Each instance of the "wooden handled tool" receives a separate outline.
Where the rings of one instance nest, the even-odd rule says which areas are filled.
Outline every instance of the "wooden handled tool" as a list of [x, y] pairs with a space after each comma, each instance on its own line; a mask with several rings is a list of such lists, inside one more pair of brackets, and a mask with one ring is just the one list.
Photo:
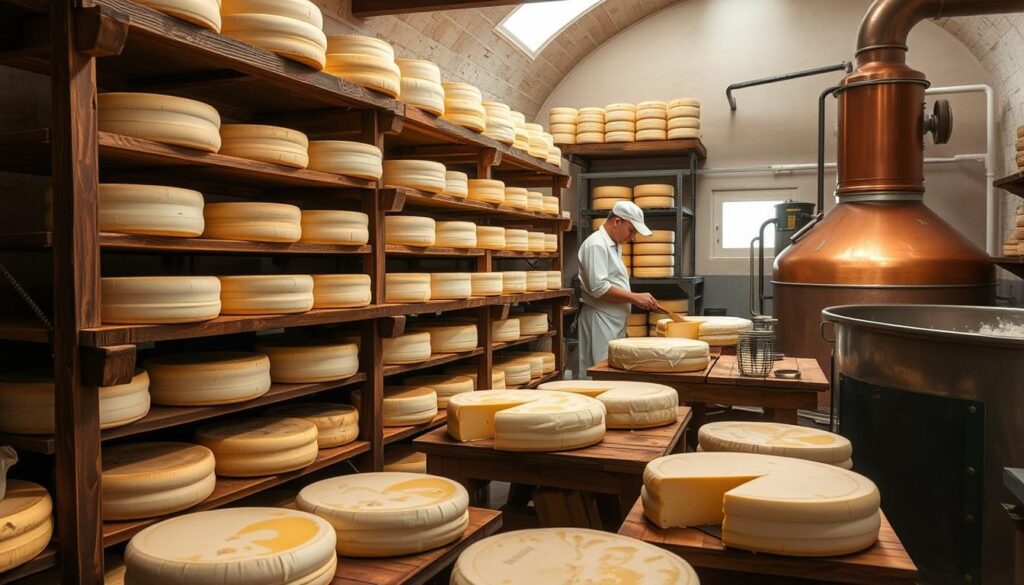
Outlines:
[[668, 310], [662, 306], [661, 307], [660, 303], [655, 306], [658, 310], [668, 315], [673, 321], [678, 322], [684, 322], [685, 318], [674, 312]]

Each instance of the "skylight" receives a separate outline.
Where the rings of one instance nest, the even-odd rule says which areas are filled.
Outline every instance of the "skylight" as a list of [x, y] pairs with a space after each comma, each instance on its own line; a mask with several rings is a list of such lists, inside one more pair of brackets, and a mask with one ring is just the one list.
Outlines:
[[548, 42], [573, 22], [602, 0], [557, 0], [524, 4], [517, 7], [498, 25], [497, 29], [530, 55], [536, 57]]

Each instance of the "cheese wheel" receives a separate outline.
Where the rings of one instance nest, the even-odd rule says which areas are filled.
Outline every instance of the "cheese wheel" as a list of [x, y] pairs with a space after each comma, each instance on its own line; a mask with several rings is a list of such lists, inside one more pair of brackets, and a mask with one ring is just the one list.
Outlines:
[[414, 448], [408, 445], [396, 444], [398, 445], [390, 445], [385, 449], [384, 458], [384, 463], [382, 469], [385, 472], [397, 472], [427, 474], [427, 459], [426, 454], [415, 450]]
[[266, 393], [271, 388], [270, 359], [264, 354], [241, 352], [194, 352], [166, 355], [146, 360], [144, 366], [151, 378], [150, 391], [153, 403], [172, 406], [204, 406], [242, 402], [256, 398]]
[[700, 118], [700, 109], [696, 107], [681, 105], [671, 107], [668, 111], [668, 118]]
[[721, 316], [693, 316], [686, 319], [692, 321], [700, 323], [700, 334], [702, 338], [713, 336], [733, 335], [752, 329], [752, 322], [747, 319], [737, 317]]
[[667, 130], [667, 123], [664, 117], [660, 118], [648, 118], [638, 119], [635, 125], [635, 130], [639, 132], [651, 130], [661, 131], [663, 132]]
[[617, 143], [636, 142], [636, 134], [633, 132], [605, 132], [605, 143]]
[[575, 131], [571, 133], [553, 133], [552, 137], [555, 144], [570, 144], [568, 145], [576, 144], [576, 133]]
[[555, 234], [544, 234], [544, 252], [556, 252], [558, 249], [558, 236]]
[[652, 234], [648, 236], [637, 235], [633, 242], [637, 243], [675, 243], [675, 232], [668, 230], [652, 230]]
[[[474, 383], [474, 388], [479, 388], [477, 368], [475, 365], [458, 365], [446, 369], [446, 373], [466, 376], [472, 379]], [[493, 367], [491, 374], [491, 384], [489, 388], [494, 389], [505, 389], [505, 384], [504, 371]]]
[[381, 151], [376, 146], [359, 142], [334, 140], [314, 140], [309, 143], [309, 161], [308, 168], [312, 170], [348, 176], [370, 180], [378, 180], [382, 178], [383, 172], [383, 159]]
[[[52, 434], [55, 430], [55, 390], [52, 376], [32, 373], [11, 373], [0, 377], [0, 432], [20, 434]], [[101, 429], [116, 428], [141, 419], [149, 412], [151, 398], [149, 390], [150, 379], [146, 371], [139, 370], [129, 383], [99, 388], [99, 420]]]
[[512, 357], [508, 357], [503, 354], [497, 362], [501, 365], [514, 362], [523, 362], [527, 364], [529, 368], [529, 374], [531, 380], [543, 376], [543, 360], [540, 356], [524, 355], [519, 355]]
[[450, 324], [414, 323], [409, 326], [409, 331], [424, 331], [430, 334], [430, 345], [432, 354], [455, 353], [477, 350], [478, 342], [477, 330], [475, 324], [464, 324], [458, 323]]
[[327, 275], [313, 275], [313, 294], [314, 298], [313, 309], [365, 307], [371, 303], [370, 279], [368, 275], [362, 274], [329, 274]]
[[700, 118], [680, 117], [669, 119], [667, 125], [667, 130], [683, 129], [685, 128], [700, 129]]
[[559, 197], [542, 195], [542, 209], [543, 213], [556, 216], [559, 215], [560, 209], [560, 202]]
[[521, 360], [508, 360], [504, 361], [498, 361], [494, 362], [494, 368], [504, 371], [505, 382], [508, 387], [516, 387], [520, 385], [528, 384], [532, 377], [529, 362]]
[[633, 191], [631, 187], [625, 186], [617, 186], [608, 185], [604, 186], [594, 187], [592, 191], [592, 198], [595, 200], [607, 198], [614, 199], [623, 199], [630, 200], [633, 196]]
[[442, 84], [444, 87], [447, 95], [453, 99], [464, 100], [468, 100], [478, 102], [482, 102], [482, 94], [479, 88], [471, 84], [467, 83], [451, 81], [443, 81]]
[[487, 179], [468, 179], [468, 199], [474, 201], [479, 201], [501, 205], [505, 199], [505, 185], [502, 181]]
[[504, 320], [497, 320], [492, 323], [492, 337], [495, 342], [506, 342], [515, 341], [520, 338], [520, 321], [516, 318], [511, 318]]
[[270, 360], [270, 374], [272, 382], [285, 383], [314, 383], [347, 378], [355, 374], [359, 366], [358, 346], [354, 343], [340, 343], [336, 341], [320, 340], [308, 340], [282, 343], [261, 343], [256, 346], [256, 351], [267, 355]]
[[618, 132], [626, 132], [633, 133], [637, 131], [635, 122], [631, 121], [611, 121], [605, 123], [605, 130], [606, 134]]
[[297, 168], [306, 168], [309, 162], [308, 149], [308, 139], [304, 133], [282, 127], [251, 124], [223, 124], [220, 128], [222, 143], [219, 153], [223, 155], [277, 164]]
[[401, 91], [401, 72], [392, 59], [385, 59], [373, 54], [347, 53], [333, 53], [328, 51], [324, 68], [324, 72], [356, 84], [382, 93], [393, 98], [398, 98]]
[[[327, 39], [320, 27], [298, 19], [266, 13], [228, 13], [222, 9], [222, 21], [221, 34], [277, 54], [283, 57], [300, 63], [318, 71], [325, 68]], [[316, 7], [310, 2], [306, 2], [311, 6]]]
[[547, 157], [548, 152], [547, 143], [543, 136], [543, 128], [538, 124], [526, 123], [529, 136], [529, 141], [528, 154], [534, 157], [543, 159]]
[[196, 583], [217, 583], [221, 585], [329, 585], [334, 578], [337, 567], [336, 534], [330, 524], [314, 515], [299, 511], [280, 508], [249, 508], [243, 507], [206, 511], [173, 517], [147, 528], [136, 534], [128, 544], [125, 555], [126, 583], [133, 585], [192, 585]]
[[527, 284], [526, 273], [525, 271], [505, 271], [501, 272], [503, 279], [503, 294], [518, 293], [525, 293]]
[[519, 328], [522, 336], [542, 334], [548, 332], [548, 315], [545, 313], [521, 313], [514, 316], [520, 321]]
[[503, 278], [501, 273], [485, 272], [478, 272], [476, 273], [471, 273], [471, 282], [472, 296], [496, 296], [503, 294]]
[[515, 132], [514, 125], [510, 122], [488, 117], [486, 123], [486, 127], [484, 135], [492, 138], [502, 143], [510, 145], [514, 144], [515, 138]]
[[687, 128], [681, 128], [677, 129], [669, 130], [666, 137], [670, 140], [700, 138], [701, 134], [699, 129]]
[[625, 339], [616, 339], [609, 342], [608, 362], [611, 367], [629, 371], [652, 372], [675, 372], [698, 371], [706, 368], [709, 363], [709, 345], [701, 341], [675, 338], [651, 338]]
[[[512, 451], [558, 451], [585, 447], [601, 441], [605, 433], [604, 406], [595, 399], [577, 394], [533, 390], [501, 391], [491, 390], [460, 394], [449, 399], [447, 420], [448, 432], [455, 440], [463, 442], [494, 438], [494, 449]], [[514, 367], [529, 366], [523, 362], [510, 362]]]
[[505, 228], [498, 226], [485, 226], [477, 225], [476, 231], [477, 243], [477, 247], [482, 249], [497, 250], [505, 250], [506, 242], [505, 236], [506, 232]]
[[42, 486], [26, 481], [12, 479], [7, 482], [5, 496], [0, 502], [0, 522], [4, 528], [0, 536], [0, 574], [13, 569], [33, 559], [47, 547], [53, 534], [52, 507], [52, 498]]
[[516, 358], [522, 358], [527, 357], [540, 359], [541, 374], [546, 374], [553, 373], [557, 367], [555, 354], [548, 351], [534, 351], [532, 352], [507, 352], [506, 355]]
[[638, 130], [635, 136], [636, 142], [654, 141], [667, 140], [668, 136], [666, 130]]
[[186, 21], [201, 27], [219, 33], [221, 28], [220, 4], [219, 0], [141, 0], [139, 4]]
[[197, 191], [173, 187], [129, 184], [100, 183], [98, 193], [98, 229], [102, 232], [180, 237], [196, 237], [202, 234], [204, 227], [203, 207], [204, 201], [202, 194]]
[[615, 127], [610, 131], [615, 131], [616, 128], [623, 130], [625, 129], [617, 125], [625, 124], [635, 129], [636, 112], [624, 110], [606, 110], [605, 118], [606, 132], [609, 131], [609, 126]]
[[543, 193], [532, 191], [527, 191], [527, 205], [526, 207], [527, 211], [539, 213], [544, 212], [545, 206]]
[[430, 294], [431, 300], [461, 300], [470, 298], [472, 295], [472, 281], [470, 273], [431, 273]]
[[562, 273], [559, 271], [546, 271], [547, 290], [557, 290], [562, 288]]
[[668, 267], [661, 266], [657, 267], [637, 267], [632, 269], [631, 273], [634, 278], [672, 278], [675, 274], [674, 267]]
[[637, 185], [633, 188], [633, 198], [648, 197], [674, 197], [675, 193], [675, 189], [673, 185], [669, 184], [652, 183]]
[[199, 427], [195, 433], [194, 441], [211, 449], [216, 459], [216, 472], [218, 476], [231, 477], [252, 477], [279, 474], [303, 468], [314, 462], [318, 453], [317, 437], [318, 433], [316, 424], [300, 418], [250, 417], [242, 420], [222, 421]]
[[419, 247], [427, 247], [435, 245], [436, 241], [437, 226], [435, 220], [428, 217], [399, 215], [390, 215], [385, 217], [385, 240], [387, 244], [404, 245]]
[[667, 107], [662, 101], [659, 105], [654, 105], [642, 106], [638, 103], [637, 118], [638, 122], [641, 120], [666, 120], [667, 116]]
[[647, 337], [649, 332], [647, 325], [627, 325], [626, 329], [627, 333], [627, 337], [631, 338], [640, 337]]
[[199, 101], [179, 97], [145, 93], [111, 92], [97, 95], [97, 122], [99, 131], [108, 132], [215, 153], [221, 148], [221, 140], [219, 130], [221, 122], [219, 114], [214, 108]]
[[202, 237], [229, 240], [294, 243], [301, 239], [301, 210], [297, 206], [285, 204], [253, 202], [208, 203], [204, 209], [205, 228]]
[[619, 202], [632, 201], [628, 198], [612, 198], [604, 197], [606, 198], [595, 199], [592, 204], [593, 209], [598, 210], [611, 210], [614, 206], [614, 204]]
[[424, 273], [385, 273], [385, 303], [417, 303], [431, 301], [431, 275]]
[[[384, 394], [381, 408], [384, 426], [401, 426], [423, 424], [429, 422], [436, 416], [438, 411], [436, 394], [431, 388], [423, 386], [389, 386], [384, 388]], [[352, 393], [353, 403], [358, 407], [361, 401], [361, 391], [357, 390]]]
[[329, 522], [337, 532], [337, 553], [352, 557], [383, 557], [415, 554], [446, 545], [461, 538], [469, 522], [469, 494], [463, 486], [446, 478], [422, 474], [394, 472], [352, 474], [320, 481], [301, 489], [296, 501], [298, 509], [316, 514]]
[[446, 171], [446, 186], [444, 194], [454, 197], [464, 199], [468, 196], [468, 177], [466, 173], [455, 171]]
[[443, 87], [439, 84], [428, 80], [409, 77], [402, 75], [400, 82], [399, 100], [405, 103], [418, 107], [436, 116], [443, 116], [445, 112], [445, 95]]
[[581, 132], [576, 135], [576, 144], [600, 144], [605, 142], [605, 136], [602, 127], [602, 131], [586, 132]]
[[338, 245], [364, 245], [369, 241], [368, 222], [368, 217], [366, 213], [338, 210], [302, 210], [301, 215], [301, 230], [300, 241], [307, 243]]
[[504, 199], [499, 208], [519, 209], [526, 210], [527, 208], [527, 189], [523, 188], [506, 186], [504, 190]]
[[606, 411], [606, 427], [610, 429], [633, 429], [650, 428], [671, 424], [676, 421], [678, 408], [678, 393], [674, 388], [659, 384], [623, 381], [571, 381], [550, 382], [540, 385], [537, 389], [580, 393], [595, 398], [604, 404]]
[[181, 511], [200, 503], [212, 494], [216, 483], [214, 453], [207, 447], [185, 443], [158, 442], [154, 443], [135, 443], [104, 447], [102, 451], [102, 519], [108, 521], [131, 520], [161, 516]]
[[317, 443], [319, 449], [324, 449], [338, 447], [352, 442], [358, 437], [359, 429], [358, 422], [359, 418], [357, 410], [352, 405], [318, 402], [296, 403], [279, 405], [267, 410], [266, 415], [270, 416], [303, 419], [313, 423], [317, 428]]
[[100, 279], [101, 307], [101, 319], [104, 324], [163, 324], [205, 321], [216, 318], [221, 313], [221, 283], [217, 277], [180, 276], [176, 277], [105, 277]]
[[528, 238], [528, 251], [535, 252], [541, 252], [545, 251], [546, 245], [546, 234], [539, 232], [528, 232], [527, 236]]
[[434, 245], [443, 247], [464, 248], [477, 248], [477, 227], [475, 223], [466, 221], [437, 221], [435, 224], [435, 240]]
[[473, 378], [466, 375], [451, 374], [427, 375], [404, 378], [403, 385], [424, 386], [431, 388], [437, 394], [437, 408], [445, 408], [450, 397], [456, 394], [473, 391], [475, 386]]
[[412, 59], [394, 59], [399, 68], [403, 78], [413, 78], [428, 81], [441, 87], [442, 82], [440, 69], [438, 65], [428, 60]]
[[613, 103], [605, 106], [604, 109], [606, 112], [613, 111], [630, 111], [635, 112], [637, 109], [637, 105], [632, 103], [626, 103]]
[[577, 124], [574, 122], [563, 123], [551, 122], [548, 129], [553, 138], [560, 134], [566, 134], [575, 135], [577, 128]]
[[661, 254], [641, 255], [634, 252], [633, 257], [633, 267], [669, 267], [674, 266], [675, 260], [675, 256], [671, 254]]
[[668, 102], [667, 105], [670, 108], [681, 106], [686, 106], [693, 107], [698, 109], [700, 108], [700, 104], [699, 100], [692, 98], [677, 98], [679, 99], [674, 99]]
[[675, 245], [668, 243], [641, 243], [635, 245], [633, 249], [634, 262], [638, 256], [653, 255], [670, 255], [674, 254]]
[[483, 132], [486, 127], [486, 116], [482, 108], [475, 108], [471, 109], [467, 108], [467, 104], [447, 99], [444, 113], [442, 119], [477, 132]]
[[569, 115], [574, 116], [578, 115], [579, 111], [577, 108], [559, 106], [557, 107], [553, 107], [548, 110], [551, 115]]
[[583, 122], [577, 123], [577, 129], [576, 133], [578, 139], [581, 134], [599, 133], [604, 134], [606, 127], [605, 128], [606, 123], [603, 121]]
[[251, 275], [247, 276], [221, 276], [221, 289], [222, 313], [230, 315], [252, 315], [294, 313], [306, 312], [312, 309], [314, 303], [313, 288], [313, 278], [309, 275]]
[[393, 364], [397, 365], [415, 363], [429, 359], [431, 355], [431, 341], [429, 332], [418, 332], [404, 335], [394, 338], [383, 338], [383, 355], [384, 363], [389, 365]]
[[222, 0], [221, 7], [222, 14], [256, 13], [273, 14], [302, 21], [319, 28], [323, 28], [323, 18], [319, 8], [307, 0]]
[[700, 445], [705, 452], [721, 451], [753, 453], [795, 458], [837, 465], [843, 464], [852, 457], [852, 444], [845, 437], [819, 429], [778, 423], [739, 421], [723, 421], [702, 425], [698, 435]]
[[601, 107], [582, 107], [578, 109], [578, 114], [580, 117], [587, 116], [599, 116], [603, 117], [605, 113], [605, 109]]
[[381, 178], [382, 183], [389, 186], [404, 187], [420, 190], [432, 193], [444, 193], [446, 185], [445, 179], [446, 173], [445, 166], [439, 162], [420, 160], [388, 160], [383, 162], [383, 174]]
[[392, 46], [385, 40], [372, 37], [357, 35], [333, 35], [328, 37], [327, 50], [328, 54], [359, 54], [373, 56], [379, 59], [395, 61], [395, 54]]
[[538, 292], [547, 290], [547, 276], [546, 271], [530, 271], [526, 273], [526, 288], [527, 292]]
[[526, 230], [506, 228], [504, 236], [505, 244], [503, 249], [513, 251], [529, 251], [530, 245], [529, 232]]

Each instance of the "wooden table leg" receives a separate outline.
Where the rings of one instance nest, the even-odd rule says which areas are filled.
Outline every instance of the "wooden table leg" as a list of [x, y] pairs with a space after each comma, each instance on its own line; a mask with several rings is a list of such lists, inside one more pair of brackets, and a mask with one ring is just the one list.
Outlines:
[[707, 407], [705, 403], [701, 402], [688, 402], [687, 404], [691, 409], [692, 417], [685, 434], [685, 443], [691, 452], [697, 448], [697, 440], [698, 432], [701, 426], [706, 423], [707, 411]]
[[797, 409], [770, 408], [766, 408], [766, 414], [773, 422], [797, 425], [798, 421]]

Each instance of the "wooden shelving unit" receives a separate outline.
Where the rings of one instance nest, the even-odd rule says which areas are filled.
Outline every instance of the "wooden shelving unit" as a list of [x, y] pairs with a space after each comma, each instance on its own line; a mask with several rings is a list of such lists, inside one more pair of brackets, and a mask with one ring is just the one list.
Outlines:
[[[1024, 198], [1024, 171], [1022, 171], [994, 181], [993, 185], [1019, 197]], [[1003, 256], [992, 258], [993, 262], [998, 266], [1012, 273], [1020, 278], [1024, 278], [1024, 257], [1014, 256], [1009, 257]], [[999, 242], [1000, 247], [1003, 242]]]
[[[0, 435], [0, 441], [43, 460], [36, 478], [54, 495], [57, 533], [52, 544], [33, 561], [0, 576], [2, 585], [58, 566], [63, 584], [101, 585], [103, 549], [123, 542], [158, 518], [123, 523], [101, 521], [100, 466], [102, 443], [153, 439], [184, 433], [204, 421], [259, 412], [273, 404], [331, 393], [332, 400], [355, 388], [362, 392], [359, 439], [347, 446], [322, 450], [313, 465], [290, 473], [249, 479], [219, 478], [213, 495], [192, 510], [212, 509], [348, 461], [361, 470], [380, 470], [385, 446], [446, 424], [443, 411], [427, 425], [383, 428], [380, 405], [386, 378], [464, 361], [476, 364], [479, 380], [490, 380], [494, 352], [551, 337], [557, 372], [531, 382], [532, 387], [564, 371], [562, 315], [570, 289], [413, 304], [384, 304], [384, 277], [390, 263], [437, 262], [489, 272], [500, 262], [525, 262], [540, 269], [562, 270], [562, 233], [571, 227], [569, 219], [380, 184], [372, 181], [201, 152], [97, 130], [96, 93], [103, 91], [140, 91], [188, 97], [212, 105], [230, 122], [279, 124], [305, 132], [313, 139], [355, 140], [379, 146], [388, 158], [419, 158], [435, 160], [479, 178], [497, 178], [514, 185], [548, 188], [560, 196], [570, 177], [558, 167], [375, 92], [166, 15], [129, 0], [97, 0], [85, 8], [71, 0], [0, 0], [0, 17], [15, 29], [49, 32], [10, 41], [0, 53], [0, 64], [50, 76], [52, 112], [49, 127], [0, 135], [1, 171], [51, 177], [53, 196], [53, 228], [0, 235], [0, 247], [6, 257], [32, 253], [52, 275], [53, 307], [44, 302], [53, 330], [30, 316], [0, 321], [0, 339], [31, 353], [52, 355], [56, 388], [55, 436]], [[97, 386], [124, 383], [134, 370], [138, 343], [145, 351], [170, 352], [185, 347], [251, 343], [256, 332], [312, 327], [315, 332], [336, 326], [354, 329], [361, 336], [360, 373], [344, 380], [313, 384], [276, 384], [261, 398], [238, 404], [191, 408], [154, 405], [144, 419], [113, 429], [99, 429]], [[284, 271], [285, 262], [323, 263], [323, 272], [362, 272], [370, 275], [373, 304], [364, 308], [316, 310], [301, 314], [221, 317], [205, 322], [170, 325], [113, 325], [101, 323], [99, 280], [109, 262], [132, 261], [138, 255], [172, 274], [189, 274], [194, 260], [208, 257], [267, 258], [265, 273]], [[292, 203], [306, 209], [360, 210], [370, 217], [370, 241], [365, 245], [277, 244], [100, 233], [95, 219], [99, 181], [172, 185], [235, 199]], [[383, 230], [386, 213], [417, 213], [558, 234], [558, 252], [495, 252], [477, 249], [425, 248], [386, 245]], [[477, 324], [479, 347], [467, 353], [436, 355], [418, 365], [384, 366], [381, 341], [409, 316], [456, 313]], [[550, 313], [553, 330], [508, 343], [493, 343], [490, 324], [518, 303]]]

